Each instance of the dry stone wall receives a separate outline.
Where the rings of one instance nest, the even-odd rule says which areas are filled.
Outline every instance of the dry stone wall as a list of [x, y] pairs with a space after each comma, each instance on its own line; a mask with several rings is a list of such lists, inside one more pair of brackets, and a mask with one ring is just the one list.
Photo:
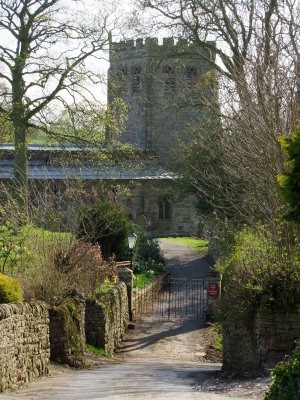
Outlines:
[[112, 354], [119, 345], [129, 322], [129, 312], [127, 290], [125, 282], [121, 282], [98, 300], [85, 300], [78, 295], [66, 299], [60, 304], [51, 308], [43, 302], [29, 303], [20, 303], [0, 304], [0, 392], [9, 389], [15, 389], [32, 380], [48, 373], [50, 358], [60, 363], [69, 365], [78, 368], [85, 366], [84, 354], [86, 346], [86, 341], [98, 347], [103, 347], [107, 353]]
[[39, 302], [34, 303], [13, 303], [0, 305], [0, 392], [9, 389], [16, 389], [26, 383], [31, 381], [35, 378], [47, 374], [48, 370], [50, 354], [49, 331], [48, 306], [45, 303]]
[[86, 338], [85, 340], [85, 301], [79, 297], [66, 298], [61, 304], [49, 309], [50, 325], [50, 329], [51, 359], [63, 364], [67, 364], [76, 368], [81, 368], [85, 366], [85, 360], [84, 355]]
[[102, 296], [97, 300], [87, 300], [86, 303], [85, 326], [87, 343], [103, 348], [108, 354], [112, 354], [119, 345], [128, 325], [129, 319], [128, 304], [127, 289], [124, 282], [121, 282], [114, 287], [106, 294]]
[[270, 368], [277, 362], [283, 359], [285, 355], [290, 353], [295, 346], [296, 341], [300, 341], [300, 301], [282, 306], [277, 304], [269, 305], [261, 305], [257, 311], [252, 323], [250, 321], [247, 327], [240, 323], [225, 326], [223, 330], [223, 366], [224, 370], [241, 373], [258, 370], [265, 367]]
[[284, 355], [292, 351], [295, 346], [295, 342], [300, 340], [300, 301], [293, 304], [288, 304], [284, 306], [275, 305], [267, 306], [261, 306], [257, 314], [255, 322], [258, 353], [261, 360], [262, 366], [269, 366], [282, 359]]

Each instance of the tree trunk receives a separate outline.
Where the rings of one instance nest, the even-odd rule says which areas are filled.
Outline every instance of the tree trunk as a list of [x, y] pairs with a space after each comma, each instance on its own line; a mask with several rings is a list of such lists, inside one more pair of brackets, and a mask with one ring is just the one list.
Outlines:
[[19, 121], [14, 125], [15, 130], [14, 134], [15, 142], [15, 151], [14, 180], [14, 189], [17, 201], [22, 209], [25, 218], [27, 214], [28, 182], [28, 171], [27, 148], [26, 134], [27, 132], [26, 124]]
[[24, 104], [24, 89], [25, 85], [23, 77], [24, 59], [21, 57], [16, 60], [12, 75], [12, 106], [11, 117], [14, 127], [15, 155], [14, 159], [15, 163], [14, 168], [14, 195], [19, 207], [20, 223], [26, 223], [28, 214], [28, 171], [27, 148], [27, 133], [28, 127], [27, 125], [28, 121], [26, 117], [26, 108]]
[[15, 162], [14, 179], [15, 183], [21, 190], [25, 190], [24, 194], [27, 194], [28, 181], [28, 168], [27, 153], [26, 130], [26, 125], [21, 122], [15, 125]]
[[26, 223], [28, 211], [28, 171], [27, 148], [27, 121], [25, 117], [25, 108], [22, 101], [22, 83], [20, 83], [14, 87], [15, 91], [16, 101], [13, 102], [12, 113], [11, 113], [14, 130], [15, 153], [14, 162], [14, 195], [19, 207], [19, 214], [21, 219], [20, 223]]

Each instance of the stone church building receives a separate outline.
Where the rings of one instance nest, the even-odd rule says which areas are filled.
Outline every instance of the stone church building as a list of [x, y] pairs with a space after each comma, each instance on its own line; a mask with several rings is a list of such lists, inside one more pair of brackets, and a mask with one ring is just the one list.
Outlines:
[[[53, 207], [57, 202], [58, 195], [66, 193], [67, 181], [77, 180], [83, 182], [86, 193], [94, 192], [96, 198], [103, 197], [104, 190], [115, 194], [115, 188], [125, 188], [115, 200], [123, 203], [135, 223], [142, 219], [148, 229], [154, 236], [171, 235], [192, 235], [198, 233], [199, 218], [195, 210], [196, 199], [192, 196], [183, 196], [177, 186], [176, 181], [168, 171], [166, 160], [177, 158], [176, 143], [177, 138], [184, 140], [186, 135], [185, 128], [187, 123], [204, 112], [193, 100], [193, 91], [210, 70], [209, 59], [216, 56], [206, 50], [189, 44], [184, 40], [179, 40], [175, 43], [174, 38], [165, 38], [161, 45], [156, 38], [148, 38], [110, 44], [110, 66], [108, 74], [108, 103], [121, 98], [128, 105], [128, 115], [125, 132], [117, 138], [120, 142], [133, 145], [142, 160], [136, 168], [126, 167], [126, 160], [119, 169], [116, 165], [106, 170], [101, 166], [86, 162], [79, 167], [70, 163], [63, 165], [54, 161], [69, 153], [69, 159], [76, 158], [74, 154], [82, 150], [75, 146], [49, 146], [29, 145], [29, 179], [42, 187], [50, 187], [50, 199], [53, 198]], [[0, 180], [8, 180], [12, 177], [14, 164], [13, 157], [13, 145], [2, 145], [0, 149]], [[111, 139], [113, 133], [107, 130], [107, 142]]]

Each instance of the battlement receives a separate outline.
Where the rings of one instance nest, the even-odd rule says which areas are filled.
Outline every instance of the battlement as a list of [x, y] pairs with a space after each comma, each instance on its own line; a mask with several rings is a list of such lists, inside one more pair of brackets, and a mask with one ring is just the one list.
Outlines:
[[[111, 42], [111, 51], [115, 52], [130, 51], [138, 50], [143, 49], [164, 49], [169, 50], [173, 48], [175, 50], [182, 49], [180, 50], [187, 49], [195, 49], [197, 46], [194, 44], [190, 44], [186, 39], [180, 38], [176, 40], [172, 37], [163, 38], [162, 44], [159, 44], [158, 38], [153, 38], [147, 37], [149, 38], [138, 38], [135, 40], [131, 40], [116, 42]], [[215, 41], [207, 41], [207, 44], [213, 47], [215, 46]]]

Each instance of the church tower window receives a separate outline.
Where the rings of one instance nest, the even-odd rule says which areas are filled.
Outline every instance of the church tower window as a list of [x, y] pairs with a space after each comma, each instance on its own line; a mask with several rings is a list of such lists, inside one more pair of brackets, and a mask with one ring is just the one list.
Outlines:
[[134, 66], [136, 67], [132, 67], [132, 92], [134, 93], [138, 93], [140, 92], [141, 84], [141, 67], [139, 66]]
[[171, 92], [176, 92], [176, 82], [175, 71], [173, 67], [169, 65], [165, 65], [167, 66], [164, 66], [163, 71], [166, 75], [164, 82], [164, 89], [166, 94], [167, 94]]
[[192, 89], [194, 87], [198, 80], [198, 71], [197, 67], [193, 66], [188, 66], [187, 69], [187, 85], [189, 89]]

